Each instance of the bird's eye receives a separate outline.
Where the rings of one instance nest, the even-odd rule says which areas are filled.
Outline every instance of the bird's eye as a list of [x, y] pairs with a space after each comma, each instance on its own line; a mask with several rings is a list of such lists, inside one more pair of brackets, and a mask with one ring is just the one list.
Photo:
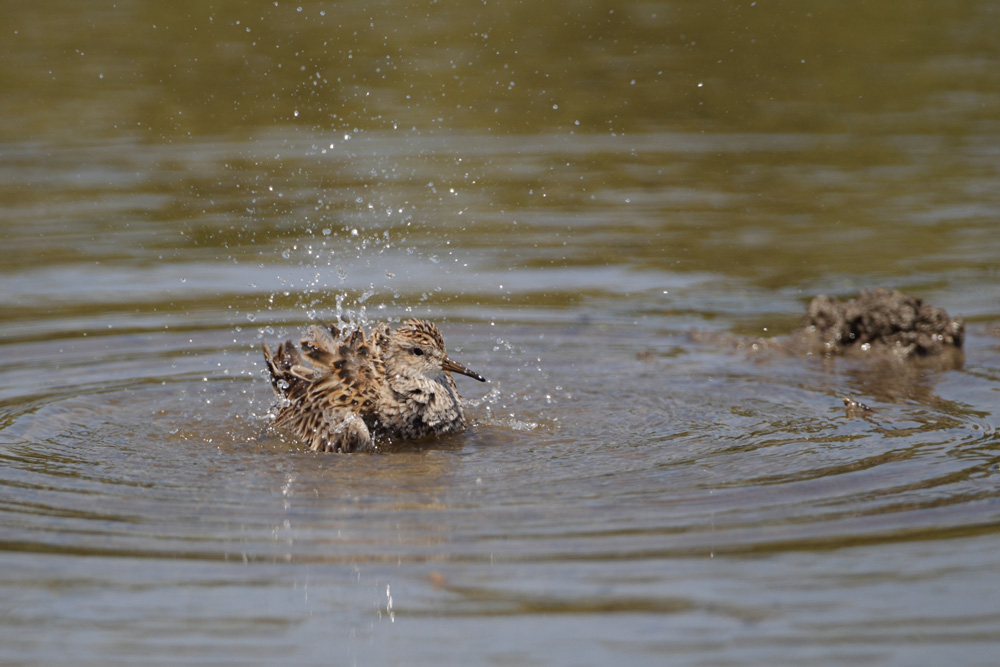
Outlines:
[[417, 356], [421, 356], [425, 353], [424, 352], [421, 348], [417, 347], [413, 347], [411, 351], [413, 355]]

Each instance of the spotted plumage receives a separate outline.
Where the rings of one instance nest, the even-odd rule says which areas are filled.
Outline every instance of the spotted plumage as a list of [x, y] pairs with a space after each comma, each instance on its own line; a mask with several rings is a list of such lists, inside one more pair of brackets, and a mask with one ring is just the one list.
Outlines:
[[462, 431], [466, 425], [464, 411], [451, 372], [460, 373], [485, 382], [483, 377], [447, 357], [442, 334], [432, 322], [410, 319], [393, 332], [385, 325], [374, 328], [367, 336], [361, 328], [345, 333], [335, 326], [310, 328], [309, 335], [300, 341], [301, 354], [291, 341], [282, 342], [273, 354], [265, 342], [263, 350], [273, 387], [282, 400], [274, 411], [274, 424], [292, 432], [314, 451], [374, 451], [380, 438], [411, 439]]

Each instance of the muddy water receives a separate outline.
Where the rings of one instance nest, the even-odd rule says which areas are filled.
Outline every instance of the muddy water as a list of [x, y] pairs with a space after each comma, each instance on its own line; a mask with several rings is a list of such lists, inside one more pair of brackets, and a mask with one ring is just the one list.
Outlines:
[[[708, 8], [701, 4], [367, 5], [121, 2], [101, 7], [47, 2], [5, 3], [0, 68], [0, 210], [0, 658], [16, 662], [318, 662], [338, 664], [532, 664], [681, 663], [989, 664], [998, 649], [1000, 306], [1000, 127], [996, 121], [1000, 17], [989, 2], [844, 4], [834, 8], [762, 3]], [[271, 394], [263, 375], [258, 344], [295, 335], [305, 324], [340, 315], [367, 322], [425, 316], [440, 323], [452, 356], [490, 378], [488, 386], [458, 378], [474, 423], [464, 435], [371, 456], [314, 455], [261, 429]], [[880, 283], [901, 288], [967, 318], [966, 364], [950, 371], [795, 358], [741, 341], [789, 333], [814, 293], [845, 296]], [[844, 412], [845, 394], [876, 408], [868, 420]]]

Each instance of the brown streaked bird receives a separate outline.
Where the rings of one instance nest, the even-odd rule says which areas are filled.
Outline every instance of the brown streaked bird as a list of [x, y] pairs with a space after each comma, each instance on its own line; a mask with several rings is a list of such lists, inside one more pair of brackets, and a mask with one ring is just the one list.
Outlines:
[[300, 340], [301, 355], [290, 340], [280, 344], [275, 354], [264, 342], [263, 351], [275, 391], [283, 400], [275, 409], [274, 424], [289, 430], [314, 451], [375, 451], [379, 437], [408, 440], [463, 431], [466, 425], [463, 407], [451, 371], [485, 382], [483, 377], [447, 357], [442, 335], [434, 323], [412, 318], [392, 332], [387, 325], [375, 327], [368, 336], [359, 328], [347, 334], [334, 326], [310, 327], [309, 336]]

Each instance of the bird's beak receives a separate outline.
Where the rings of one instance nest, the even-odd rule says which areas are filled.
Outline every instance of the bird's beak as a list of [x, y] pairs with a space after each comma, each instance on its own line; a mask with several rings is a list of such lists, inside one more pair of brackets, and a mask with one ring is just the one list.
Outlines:
[[443, 370], [462, 374], [473, 378], [481, 382], [486, 382], [485, 378], [479, 374], [454, 361], [446, 357], [442, 363]]

